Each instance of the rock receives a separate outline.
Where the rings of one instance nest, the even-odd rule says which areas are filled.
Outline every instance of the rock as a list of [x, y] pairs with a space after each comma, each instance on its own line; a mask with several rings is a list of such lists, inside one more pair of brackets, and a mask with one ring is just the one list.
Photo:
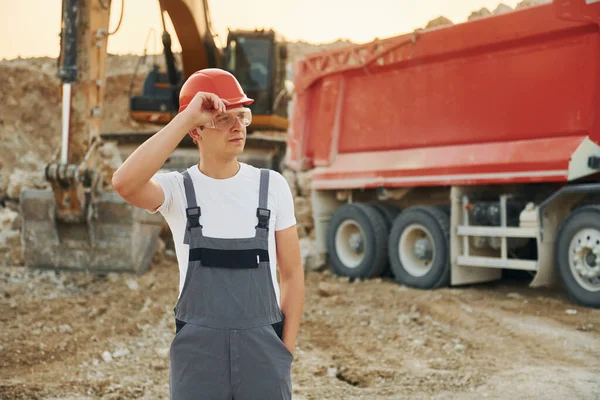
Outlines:
[[327, 375], [332, 378], [335, 377], [336, 377], [338, 371], [337, 368], [333, 367], [334, 368], [328, 368], [327, 371]]
[[[4, 199], [7, 197], [7, 193], [9, 182], [8, 178], [3, 175], [0, 175], [0, 200]], [[0, 165], [0, 169], [2, 168]]]
[[315, 246], [315, 241], [307, 237], [300, 238], [301, 255], [304, 268], [305, 271], [319, 271], [323, 270], [326, 264], [326, 254], [318, 252]]
[[471, 313], [473, 311], [472, 307], [471, 307], [467, 305], [463, 304], [462, 303], [461, 308], [464, 310], [469, 313]]
[[18, 218], [19, 214], [16, 212], [8, 208], [0, 207], [0, 231], [10, 230], [14, 230], [14, 226], [15, 222]]
[[593, 330], [594, 326], [593, 324], [589, 323], [590, 324], [581, 325], [576, 328], [578, 331], [585, 332], [589, 332]]
[[168, 365], [166, 365], [162, 362], [153, 361], [151, 364], [151, 366], [154, 370], [158, 371], [163, 370], [168, 368]]
[[72, 333], [73, 331], [72, 327], [68, 324], [63, 324], [58, 327], [59, 332], [62, 333]]
[[326, 266], [326, 253], [319, 253], [313, 252], [308, 254], [304, 261], [304, 269], [307, 271], [318, 272], [323, 271]]
[[311, 184], [312, 186], [312, 171], [303, 171], [296, 174], [297, 183], [297, 187], [299, 195], [305, 197], [310, 198], [312, 191]]
[[456, 344], [454, 347], [454, 349], [461, 352], [466, 350], [466, 346], [462, 344]]
[[20, 256], [20, 231], [14, 228], [19, 225], [20, 218], [18, 213], [7, 208], [0, 207], [0, 263], [4, 264], [9, 263], [9, 265], [20, 265], [19, 259], [23, 257]]
[[564, 312], [566, 312], [566, 314], [571, 315], [575, 315], [577, 314], [577, 310], [573, 309], [568, 309]]
[[165, 259], [169, 261], [177, 261], [177, 259], [176, 252], [170, 249], [169, 249], [165, 251], [164, 256], [165, 254]]
[[429, 21], [425, 28], [425, 29], [429, 29], [436, 28], [444, 26], [453, 25], [452, 21], [445, 17], [441, 16], [433, 20]]
[[295, 214], [298, 225], [299, 224], [312, 228], [314, 224], [312, 214], [312, 207], [311, 203], [309, 199], [304, 197], [297, 197], [294, 199], [295, 207]]
[[513, 298], [517, 299], [521, 297], [522, 296], [518, 293], [512, 292], [507, 294], [507, 297], [512, 298]]
[[137, 281], [133, 279], [130, 279], [126, 280], [126, 285], [127, 285], [129, 289], [138, 291], [137, 290], [139, 289], [139, 285]]
[[294, 199], [295, 203], [295, 217], [296, 215], [298, 233], [300, 238], [309, 237], [314, 229], [314, 222], [312, 216], [312, 207], [309, 199], [302, 197], [297, 197]]
[[299, 224], [296, 225], [296, 226], [298, 237], [302, 239], [303, 238], [309, 238], [310, 235], [307, 227], [303, 225]]
[[484, 7], [477, 11], [472, 12], [469, 16], [467, 21], [471, 21], [477, 19], [491, 16], [492, 14], [488, 9]]
[[409, 321], [410, 321], [411, 318], [410, 317], [408, 314], [400, 314], [397, 319], [397, 320], [399, 324], [404, 324]]
[[[4, 203], [5, 207], [12, 211], [19, 213], [20, 213], [20, 204], [19, 202], [15, 200], [5, 199]], [[20, 224], [17, 224], [16, 221], [20, 221], [17, 219], [13, 225], [13, 229], [20, 229]]]
[[107, 362], [111, 362], [113, 359], [111, 353], [107, 351], [104, 351], [101, 356], [104, 361]]
[[159, 356], [165, 358], [169, 356], [170, 349], [167, 347], [165, 348], [156, 348], [155, 351]]
[[121, 358], [129, 355], [130, 353], [130, 351], [126, 348], [122, 348], [124, 349], [119, 349], [115, 351], [112, 353], [112, 357], [117, 358]]
[[8, 199], [19, 200], [20, 194], [23, 189], [31, 188], [44, 189], [49, 187], [49, 183], [43, 178], [43, 169], [35, 171], [28, 171], [21, 169], [15, 169], [13, 173], [10, 176], [7, 191]]
[[505, 13], [513, 11], [513, 9], [509, 6], [505, 4], [501, 3], [500, 3], [493, 12], [493, 15], [496, 15]]
[[[24, 259], [21, 245], [16, 245], [9, 250], [8, 253], [7, 257], [8, 265], [17, 266], [25, 266]], [[17, 237], [18, 240], [20, 240], [20, 237]]]
[[[20, 165], [26, 167], [31, 170], [43, 170], [44, 166], [42, 162], [40, 162], [40, 158], [38, 154], [37, 154], [32, 151], [28, 151], [23, 157], [20, 157], [19, 162]], [[32, 130], [33, 132], [33, 127]]]
[[155, 248], [154, 253], [152, 260], [153, 264], [158, 264], [164, 260], [165, 258], [165, 253], [166, 245], [164, 241], [160, 238], [158, 238]]
[[98, 149], [98, 153], [101, 159], [100, 171], [99, 171], [102, 175], [102, 187], [106, 189], [112, 188], [112, 184], [111, 180], [114, 173], [119, 167], [123, 161], [117, 146], [115, 142], [104, 142], [102, 146]]
[[553, 1], [551, 0], [524, 0], [517, 4], [517, 5], [514, 10], [517, 10], [534, 6], [550, 3]]
[[284, 169], [282, 173], [282, 175], [287, 182], [294, 197], [300, 195], [298, 188], [298, 184], [296, 174], [297, 173], [293, 171], [288, 169]]
[[340, 287], [338, 284], [329, 282], [319, 282], [318, 285], [318, 294], [323, 297], [329, 297], [339, 293], [340, 289]]

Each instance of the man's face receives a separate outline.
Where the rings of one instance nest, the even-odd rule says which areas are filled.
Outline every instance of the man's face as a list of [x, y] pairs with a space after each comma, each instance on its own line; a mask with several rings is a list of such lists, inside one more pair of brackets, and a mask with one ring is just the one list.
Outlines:
[[246, 140], [246, 125], [250, 123], [251, 119], [251, 115], [248, 109], [242, 108], [236, 108], [216, 116], [213, 121], [202, 129], [198, 128], [195, 131], [196, 137], [200, 151], [205, 154], [209, 154], [221, 158], [233, 158], [239, 156], [243, 151]]

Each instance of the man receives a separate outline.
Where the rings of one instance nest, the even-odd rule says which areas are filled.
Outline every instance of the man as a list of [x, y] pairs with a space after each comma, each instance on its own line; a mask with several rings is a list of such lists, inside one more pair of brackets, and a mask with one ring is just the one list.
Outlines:
[[[244, 148], [247, 127], [251, 121], [251, 111], [245, 107], [254, 101], [247, 97], [234, 76], [220, 69], [205, 69], [192, 74], [181, 88], [179, 113], [170, 123], [136, 149], [115, 173], [112, 180], [115, 190], [128, 202], [152, 213], [160, 212], [169, 224], [174, 239], [180, 272], [179, 295], [175, 308], [176, 332], [170, 348], [170, 382], [172, 399], [291, 399], [291, 368], [304, 302], [304, 281], [291, 190], [278, 172], [258, 169], [237, 161]], [[186, 134], [190, 135], [199, 148], [200, 162], [183, 172], [156, 173]], [[275, 278], [279, 266], [280, 285]]]

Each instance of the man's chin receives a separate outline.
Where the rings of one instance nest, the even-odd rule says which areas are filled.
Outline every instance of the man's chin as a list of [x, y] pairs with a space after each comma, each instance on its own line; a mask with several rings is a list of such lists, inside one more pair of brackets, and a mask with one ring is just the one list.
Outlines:
[[236, 148], [230, 150], [229, 152], [231, 156], [236, 157], [243, 153], [244, 149], [244, 146], [242, 145], [238, 146], [236, 146]]

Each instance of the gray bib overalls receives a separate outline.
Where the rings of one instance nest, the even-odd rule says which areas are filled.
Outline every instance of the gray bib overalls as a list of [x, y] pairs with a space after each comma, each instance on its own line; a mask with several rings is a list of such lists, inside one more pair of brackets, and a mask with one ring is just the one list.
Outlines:
[[181, 294], [174, 309], [177, 326], [177, 331], [170, 348], [170, 396], [172, 400], [227, 399], [291, 399], [291, 366], [294, 358], [281, 339], [284, 315], [277, 303], [269, 262], [268, 239], [270, 211], [267, 207], [269, 178], [269, 170], [261, 170], [259, 198], [255, 236], [251, 238], [225, 239], [204, 236], [202, 232], [201, 211], [197, 204], [192, 180], [187, 171], [183, 173], [187, 207], [187, 224], [184, 241], [189, 247], [189, 259], [187, 272]]

